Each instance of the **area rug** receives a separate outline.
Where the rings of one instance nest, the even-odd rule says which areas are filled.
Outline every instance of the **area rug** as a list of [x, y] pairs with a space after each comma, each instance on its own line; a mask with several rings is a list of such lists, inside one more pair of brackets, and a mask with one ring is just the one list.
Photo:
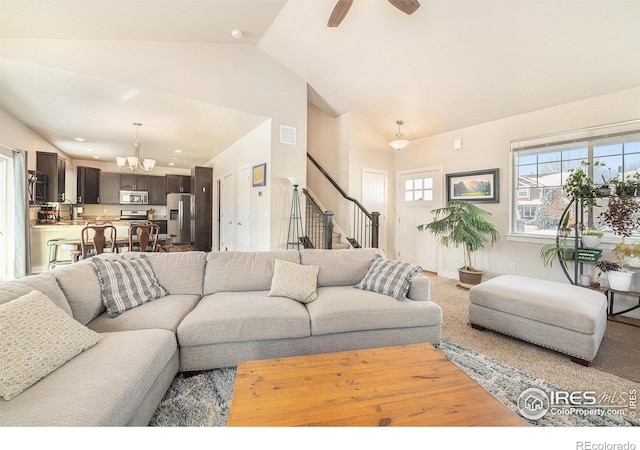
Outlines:
[[[226, 426], [233, 388], [236, 368], [227, 368], [209, 371], [189, 378], [176, 378], [160, 404], [151, 421], [149, 426]], [[449, 359], [495, 397], [513, 411], [518, 412], [518, 399], [523, 391], [530, 388], [537, 388], [545, 392], [560, 391], [559, 387], [513, 368], [494, 359], [444, 339], [439, 349]], [[594, 414], [584, 415], [574, 414], [548, 415], [536, 420], [528, 420], [532, 426], [640, 426], [640, 422], [627, 416], [608, 415], [606, 408], [600, 408], [602, 415]]]

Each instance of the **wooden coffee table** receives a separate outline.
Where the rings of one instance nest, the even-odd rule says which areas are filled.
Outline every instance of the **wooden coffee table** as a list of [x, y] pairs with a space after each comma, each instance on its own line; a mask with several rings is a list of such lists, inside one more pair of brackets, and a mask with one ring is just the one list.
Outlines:
[[410, 345], [244, 362], [238, 366], [228, 421], [228, 426], [493, 426], [527, 426], [526, 422], [496, 399], [429, 344]]

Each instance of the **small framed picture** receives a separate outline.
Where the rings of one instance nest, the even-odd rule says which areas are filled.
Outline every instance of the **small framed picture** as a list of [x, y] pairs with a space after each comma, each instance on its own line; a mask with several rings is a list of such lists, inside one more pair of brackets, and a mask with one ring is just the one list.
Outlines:
[[447, 190], [447, 201], [456, 200], [467, 201], [473, 203], [499, 203], [499, 168], [467, 172], [446, 174]]
[[253, 167], [252, 176], [252, 186], [255, 187], [266, 186], [266, 163], [262, 163]]

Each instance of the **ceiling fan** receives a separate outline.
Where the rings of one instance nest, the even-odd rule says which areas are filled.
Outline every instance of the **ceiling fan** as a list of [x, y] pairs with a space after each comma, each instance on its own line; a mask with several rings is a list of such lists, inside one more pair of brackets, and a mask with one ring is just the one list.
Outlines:
[[[327, 26], [330, 27], [337, 27], [342, 21], [348, 12], [354, 0], [338, 0], [329, 19]], [[394, 6], [404, 13], [410, 15], [416, 11], [420, 6], [419, 0], [387, 0]]]

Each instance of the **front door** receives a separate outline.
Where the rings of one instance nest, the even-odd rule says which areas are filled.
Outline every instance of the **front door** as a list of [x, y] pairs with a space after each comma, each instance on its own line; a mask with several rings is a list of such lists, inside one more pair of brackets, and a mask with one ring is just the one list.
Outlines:
[[431, 222], [433, 218], [431, 210], [442, 207], [442, 169], [437, 168], [398, 172], [397, 178], [399, 182], [398, 189], [397, 211], [398, 215], [397, 234], [397, 259], [410, 262], [420, 266], [425, 270], [437, 273], [439, 260], [438, 255], [439, 250], [438, 239], [432, 234], [428, 232], [420, 232], [416, 229], [418, 225]]

